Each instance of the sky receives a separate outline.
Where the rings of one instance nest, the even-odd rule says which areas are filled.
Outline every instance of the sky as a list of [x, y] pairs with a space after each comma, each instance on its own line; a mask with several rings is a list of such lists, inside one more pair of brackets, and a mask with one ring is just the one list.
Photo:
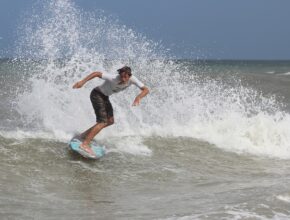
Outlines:
[[[231, 59], [264, 59], [273, 60], [283, 59], [290, 60], [290, 0], [284, 0], [183, 0], [76, 0], [72, 0], [80, 8], [87, 11], [103, 10], [108, 14], [118, 18], [121, 23], [152, 40], [161, 43], [165, 48], [169, 48], [176, 57], [184, 58]], [[15, 34], [23, 13], [29, 12], [35, 0], [0, 0], [0, 54], [8, 56], [6, 51], [11, 49], [17, 39]]]

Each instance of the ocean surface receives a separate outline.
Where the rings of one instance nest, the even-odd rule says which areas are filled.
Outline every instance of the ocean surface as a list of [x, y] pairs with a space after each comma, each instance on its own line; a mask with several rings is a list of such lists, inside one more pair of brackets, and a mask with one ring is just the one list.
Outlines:
[[[18, 39], [13, 49], [14, 59], [0, 59], [0, 219], [132, 219], [181, 220], [204, 219], [290, 219], [290, 61], [181, 60], [169, 55], [166, 49], [110, 17], [80, 10], [71, 0], [50, 0], [36, 3], [18, 28]], [[110, 97], [114, 110], [115, 124], [101, 131], [94, 139], [108, 148], [106, 156], [97, 161], [86, 160], [70, 151], [67, 143], [74, 134], [84, 131], [95, 123], [95, 115], [89, 99], [90, 90], [102, 83], [102, 79], [93, 79], [80, 89], [72, 89], [72, 85], [93, 71], [112, 73], [124, 65], [131, 66], [134, 74], [149, 87], [150, 92], [137, 108], [131, 106], [135, 97], [140, 91], [135, 86]]]

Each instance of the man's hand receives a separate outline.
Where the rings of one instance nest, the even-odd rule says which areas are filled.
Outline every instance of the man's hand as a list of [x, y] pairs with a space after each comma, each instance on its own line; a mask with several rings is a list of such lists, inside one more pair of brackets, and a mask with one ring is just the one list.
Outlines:
[[132, 106], [136, 106], [140, 104], [141, 99], [146, 96], [149, 92], [149, 89], [148, 88], [144, 86], [144, 87], [141, 88], [142, 92], [136, 97], [132, 105]]
[[80, 81], [78, 82], [73, 85], [73, 89], [80, 88], [86, 83], [84, 81]]
[[137, 96], [134, 101], [132, 105], [132, 106], [136, 106], [140, 104], [140, 102], [141, 98]]

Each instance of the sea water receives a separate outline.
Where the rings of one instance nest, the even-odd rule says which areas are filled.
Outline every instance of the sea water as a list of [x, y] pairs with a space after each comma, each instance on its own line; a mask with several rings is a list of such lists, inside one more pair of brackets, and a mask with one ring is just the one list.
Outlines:
[[[33, 9], [24, 18], [18, 29], [18, 38], [14, 50], [15, 58], [0, 60], [0, 141], [0, 187], [0, 219], [235, 219], [290, 219], [290, 213], [290, 113], [290, 61], [206, 61], [177, 59], [158, 43], [152, 41], [105, 14], [82, 11], [70, 0], [51, 0], [36, 3]], [[110, 97], [114, 110], [115, 124], [103, 130], [94, 139], [107, 147], [108, 154], [98, 161], [88, 161], [77, 156], [69, 150], [67, 143], [74, 134], [85, 130], [95, 123], [95, 115], [89, 99], [90, 90], [102, 83], [102, 79], [93, 79], [80, 89], [72, 89], [73, 84], [95, 70], [113, 74], [124, 65], [130, 65], [134, 73], [150, 90], [149, 95], [143, 99], [138, 107], [131, 107], [135, 96], [141, 91], [134, 87]]]

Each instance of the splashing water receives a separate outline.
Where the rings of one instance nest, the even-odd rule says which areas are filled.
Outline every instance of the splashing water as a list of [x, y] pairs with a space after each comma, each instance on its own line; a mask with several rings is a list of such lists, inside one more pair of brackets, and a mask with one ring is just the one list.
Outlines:
[[86, 84], [82, 89], [73, 90], [72, 85], [95, 70], [112, 73], [124, 65], [131, 65], [134, 74], [150, 88], [150, 94], [143, 99], [140, 107], [131, 107], [132, 102], [139, 91], [135, 88], [112, 96], [111, 100], [113, 104], [116, 124], [97, 136], [101, 138], [120, 137], [127, 142], [137, 140], [137, 146], [131, 151], [136, 153], [136, 149], [140, 148], [140, 152], [149, 152], [147, 147], [141, 144], [139, 138], [132, 139], [132, 136], [140, 137], [145, 136], [160, 136], [171, 137], [186, 136], [201, 139], [229, 151], [241, 152], [285, 158], [290, 158], [290, 118], [288, 113], [280, 111], [280, 104], [273, 98], [265, 97], [257, 91], [242, 86], [241, 80], [233, 76], [227, 80], [232, 83], [207, 77], [200, 72], [195, 72], [177, 62], [173, 61], [162, 46], [151, 41], [102, 13], [98, 16], [92, 13], [81, 11], [69, 0], [50, 0], [35, 6], [34, 13], [28, 17], [19, 31], [20, 35], [17, 50], [19, 58], [31, 58], [39, 62], [29, 62], [30, 77], [23, 82], [28, 85], [23, 93], [18, 94], [17, 103], [18, 111], [23, 117], [26, 127], [51, 133], [55, 138], [66, 140], [75, 132], [85, 130], [95, 122], [95, 117], [89, 99], [89, 94], [92, 88], [100, 84], [103, 80], [95, 79]]

